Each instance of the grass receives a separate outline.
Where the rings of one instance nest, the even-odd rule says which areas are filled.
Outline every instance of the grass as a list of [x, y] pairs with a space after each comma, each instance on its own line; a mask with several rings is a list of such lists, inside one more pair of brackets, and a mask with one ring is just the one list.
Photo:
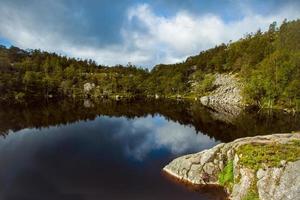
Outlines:
[[224, 171], [221, 171], [218, 177], [218, 180], [219, 184], [223, 186], [228, 188], [230, 190], [232, 189], [234, 181], [233, 166], [233, 161], [231, 160], [230, 162], [229, 160], [223, 170]]
[[237, 151], [237, 153], [240, 157], [239, 163], [242, 165], [251, 169], [257, 170], [263, 167], [263, 165], [267, 167], [276, 167], [280, 166], [280, 161], [284, 160], [288, 162], [293, 161], [300, 159], [300, 140], [294, 140], [287, 144], [279, 144], [275, 143], [269, 144], [247, 144], [240, 147]]

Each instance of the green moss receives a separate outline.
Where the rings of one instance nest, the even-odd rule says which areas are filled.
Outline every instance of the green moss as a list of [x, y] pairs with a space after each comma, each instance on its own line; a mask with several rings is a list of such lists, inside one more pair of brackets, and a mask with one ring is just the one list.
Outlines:
[[252, 191], [249, 191], [243, 199], [244, 200], [259, 200], [259, 196], [258, 193], [251, 190]]
[[228, 162], [224, 168], [222, 172], [221, 171], [218, 177], [218, 181], [220, 184], [221, 185], [226, 187], [231, 190], [233, 185], [234, 180], [233, 167], [233, 161], [228, 161]]
[[296, 146], [300, 147], [300, 140], [295, 140], [297, 139], [293, 140], [292, 139], [291, 143]]
[[251, 169], [257, 170], [262, 167], [262, 163], [263, 164], [268, 167], [277, 167], [280, 165], [280, 161], [284, 160], [287, 161], [295, 161], [299, 159], [300, 159], [300, 140], [294, 140], [287, 144], [279, 144], [275, 143], [269, 144], [247, 144], [240, 147], [237, 151], [237, 153], [240, 157], [239, 163], [242, 165], [247, 167]]

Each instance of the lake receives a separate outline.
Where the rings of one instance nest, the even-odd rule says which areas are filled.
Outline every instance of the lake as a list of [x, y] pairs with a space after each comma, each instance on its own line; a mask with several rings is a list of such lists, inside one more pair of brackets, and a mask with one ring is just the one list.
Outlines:
[[162, 173], [161, 169], [174, 158], [185, 154], [197, 152], [212, 147], [221, 142], [228, 142], [241, 137], [281, 132], [289, 132], [300, 129], [300, 116], [277, 111], [267, 111], [243, 112], [237, 117], [217, 112], [203, 107], [198, 103], [164, 100], [132, 101], [112, 101], [106, 100], [97, 103], [88, 100], [75, 102], [68, 101], [35, 103], [29, 103], [25, 105], [0, 105], [0, 199], [19, 200], [46, 200], [50, 199], [61, 200], [131, 199], [183, 199], [187, 200], [200, 199], [204, 200], [227, 199], [222, 188], [210, 187], [199, 188], [188, 186], [183, 186], [176, 181]]

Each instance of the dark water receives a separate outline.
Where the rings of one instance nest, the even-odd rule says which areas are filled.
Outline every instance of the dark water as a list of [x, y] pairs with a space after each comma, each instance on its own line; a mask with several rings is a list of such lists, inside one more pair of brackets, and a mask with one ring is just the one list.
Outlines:
[[153, 101], [117, 102], [107, 101], [95, 104], [90, 102], [55, 102], [18, 106], [0, 105], [0, 168], [0, 199], [19, 200], [46, 200], [50, 199], [60, 200], [133, 199], [204, 199], [202, 200], [225, 199], [225, 194], [221, 188], [193, 188], [179, 185], [161, 172], [162, 167], [176, 157], [185, 154], [195, 152], [212, 147], [218, 143], [231, 141], [237, 138], [265, 133], [288, 132], [295, 130], [300, 130], [300, 116], [277, 112], [242, 113], [237, 117], [223, 115], [202, 107], [198, 104], [184, 102], [164, 101]]

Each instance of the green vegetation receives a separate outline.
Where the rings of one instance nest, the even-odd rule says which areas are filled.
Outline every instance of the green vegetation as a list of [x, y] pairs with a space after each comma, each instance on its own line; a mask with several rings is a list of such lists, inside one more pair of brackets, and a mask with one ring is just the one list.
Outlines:
[[219, 46], [200, 53], [199, 55], [191, 57], [183, 64], [183, 68], [187, 65], [192, 66], [196, 66], [197, 70], [200, 70], [204, 73], [209, 73], [238, 72], [245, 86], [243, 93], [246, 103], [252, 104], [262, 107], [285, 107], [297, 109], [299, 110], [300, 106], [300, 36], [299, 32], [300, 28], [300, 20], [289, 22], [284, 21], [280, 28], [277, 28], [276, 23], [271, 24], [269, 30], [263, 34], [260, 30], [253, 34], [248, 34], [245, 38], [233, 43], [227, 45], [223, 44]]
[[231, 160], [232, 161], [228, 161], [222, 172], [221, 171], [218, 177], [218, 181], [220, 184], [220, 185], [224, 186], [229, 189], [231, 190], [233, 186], [234, 181], [233, 166], [233, 161]]
[[38, 98], [61, 97], [68, 97], [79, 98], [85, 96], [84, 89], [84, 84], [88, 82], [96, 86], [90, 93], [91, 97], [107, 96], [114, 94], [125, 94], [127, 96], [140, 94], [144, 89], [143, 81], [150, 75], [146, 70], [130, 65], [126, 66], [118, 66], [110, 67], [96, 65], [95, 61], [89, 60], [79, 60], [60, 56], [54, 53], [41, 52], [40, 50], [26, 51], [22, 50], [16, 47], [12, 47], [8, 49], [0, 45], [0, 91], [1, 95], [0, 100], [5, 101], [16, 100], [20, 101], [28, 99]]
[[227, 44], [223, 44], [202, 52], [195, 56], [189, 57], [185, 62], [169, 65], [161, 64], [156, 66], [150, 71], [129, 64], [125, 66], [120, 65], [111, 67], [97, 65], [93, 60], [79, 60], [37, 50], [26, 51], [15, 47], [6, 48], [0, 45], [0, 100], [5, 101], [15, 100], [20, 101], [34, 98], [65, 97], [80, 98], [86, 96], [83, 89], [83, 85], [88, 82], [96, 85], [88, 95], [89, 97], [96, 98], [103, 96], [119, 95], [132, 97], [139, 96], [153, 96], [157, 94], [164, 97], [178, 96], [187, 97], [197, 97], [205, 95], [213, 89], [214, 73], [238, 73], [245, 86], [243, 93], [246, 103], [263, 107], [274, 107], [287, 108], [299, 110], [300, 106], [300, 20], [287, 22], [285, 20], [279, 28], [275, 22], [271, 24], [268, 31], [264, 32], [259, 30], [255, 33], [247, 34], [243, 39]]
[[209, 73], [210, 74], [206, 74], [197, 81], [199, 82], [196, 87], [196, 93], [201, 96], [207, 95], [206, 94], [214, 89], [213, 86], [213, 82], [215, 81], [215, 77], [214, 75]]
[[244, 200], [259, 200], [259, 197], [258, 192], [256, 186], [252, 184], [251, 187], [246, 195], [243, 199]]
[[237, 150], [237, 154], [241, 156], [240, 157], [239, 163], [242, 165], [247, 167], [251, 169], [258, 170], [258, 169], [263, 167], [262, 164], [266, 165], [268, 167], [275, 167], [280, 165], [280, 161], [284, 160], [287, 161], [295, 161], [299, 159], [300, 159], [300, 140], [296, 140], [286, 144], [278, 144], [274, 143], [266, 144], [247, 144], [242, 146]]

